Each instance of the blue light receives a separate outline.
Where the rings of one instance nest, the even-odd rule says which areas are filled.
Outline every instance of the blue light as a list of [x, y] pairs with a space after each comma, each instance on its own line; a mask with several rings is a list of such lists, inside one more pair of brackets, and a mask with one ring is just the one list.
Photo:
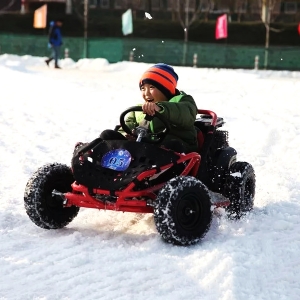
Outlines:
[[118, 171], [125, 171], [129, 166], [131, 161], [131, 157], [130, 152], [124, 149], [116, 149], [108, 152], [102, 157], [101, 164], [102, 167]]

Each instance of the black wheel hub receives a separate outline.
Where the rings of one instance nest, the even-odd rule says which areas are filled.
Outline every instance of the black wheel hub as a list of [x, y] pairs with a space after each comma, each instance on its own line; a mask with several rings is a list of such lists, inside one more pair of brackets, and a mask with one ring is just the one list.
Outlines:
[[52, 183], [52, 185], [48, 187], [46, 194], [45, 201], [46, 199], [46, 204], [49, 209], [57, 210], [58, 209], [63, 209], [63, 201], [62, 197], [54, 193], [53, 192], [53, 191], [66, 192], [67, 190], [67, 188], [66, 187], [62, 185], [62, 184], [59, 180], [57, 181]]
[[189, 193], [182, 196], [179, 201], [177, 207], [176, 220], [177, 218], [178, 223], [184, 230], [191, 231], [197, 229], [201, 221], [202, 215], [202, 210], [201, 203], [199, 203], [199, 201], [198, 197], [194, 194]]
[[50, 196], [46, 197], [47, 206], [50, 208], [54, 208], [52, 209], [59, 208], [63, 208], [63, 200], [60, 196], [56, 195], [48, 195]]

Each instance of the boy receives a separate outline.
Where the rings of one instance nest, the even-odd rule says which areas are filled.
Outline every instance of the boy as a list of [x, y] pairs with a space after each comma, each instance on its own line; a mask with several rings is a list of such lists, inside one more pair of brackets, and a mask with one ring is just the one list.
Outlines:
[[[163, 115], [169, 121], [171, 128], [169, 132], [161, 144], [163, 147], [179, 152], [189, 153], [187, 152], [197, 151], [197, 134], [194, 123], [197, 113], [197, 107], [193, 97], [177, 89], [178, 76], [172, 67], [163, 63], [158, 63], [149, 68], [142, 76], [140, 80], [139, 85], [144, 102], [142, 105], [143, 113], [135, 112], [128, 114], [125, 121], [127, 126], [132, 130], [144, 119], [144, 114], [153, 115], [157, 112]], [[122, 139], [126, 137], [120, 137], [120, 133], [112, 130], [106, 130], [101, 133], [100, 138], [105, 139]], [[150, 127], [153, 132], [161, 131], [164, 127], [159, 119], [155, 118], [150, 122]]]

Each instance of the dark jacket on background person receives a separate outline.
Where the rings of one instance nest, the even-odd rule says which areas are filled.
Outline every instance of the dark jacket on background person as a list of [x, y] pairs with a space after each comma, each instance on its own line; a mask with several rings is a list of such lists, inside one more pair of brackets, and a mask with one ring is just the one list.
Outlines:
[[61, 46], [63, 44], [62, 41], [62, 37], [61, 30], [59, 26], [54, 25], [51, 30], [50, 34], [49, 35], [49, 43], [53, 46]]

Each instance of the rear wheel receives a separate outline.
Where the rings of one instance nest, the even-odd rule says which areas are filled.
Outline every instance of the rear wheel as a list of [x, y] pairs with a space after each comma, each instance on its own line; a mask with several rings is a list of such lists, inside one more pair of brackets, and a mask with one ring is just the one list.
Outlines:
[[63, 207], [63, 201], [61, 197], [52, 193], [55, 190], [62, 193], [72, 191], [71, 185], [74, 181], [74, 179], [70, 168], [66, 165], [55, 163], [51, 164], [48, 164], [38, 169], [32, 176], [27, 183], [24, 196], [24, 202], [26, 211], [30, 219], [38, 226], [45, 229], [56, 229], [65, 227], [68, 224], [75, 218], [80, 208], [75, 206], [67, 207]]
[[229, 198], [231, 204], [225, 209], [230, 219], [239, 219], [247, 214], [246, 213], [252, 210], [254, 205], [255, 187], [256, 182], [255, 179], [255, 173], [252, 165], [246, 162], [236, 162], [230, 166], [229, 173], [226, 184], [225, 192], [225, 196]]
[[204, 237], [210, 226], [212, 218], [210, 195], [208, 190], [202, 182], [193, 177], [188, 176], [186, 177], [180, 176], [170, 180], [160, 191], [156, 200], [154, 210], [154, 218], [157, 230], [165, 241], [177, 245], [191, 245], [198, 242]]

